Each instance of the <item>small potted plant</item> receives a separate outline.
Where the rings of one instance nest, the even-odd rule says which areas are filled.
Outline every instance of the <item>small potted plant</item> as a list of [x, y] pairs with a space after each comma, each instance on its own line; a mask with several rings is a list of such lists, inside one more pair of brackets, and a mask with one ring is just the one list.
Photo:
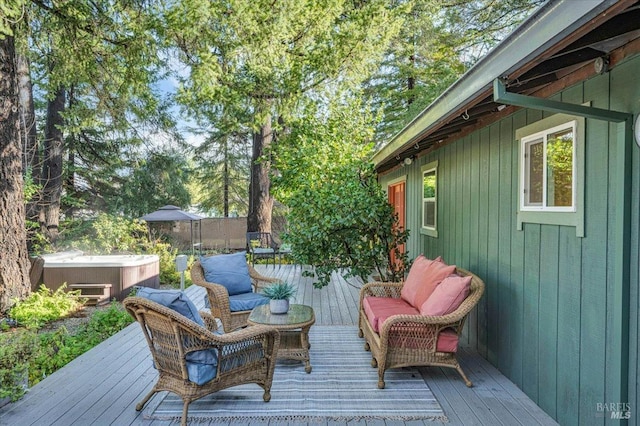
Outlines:
[[263, 294], [270, 299], [270, 310], [272, 314], [283, 314], [288, 312], [289, 308], [289, 299], [295, 294], [296, 290], [295, 286], [286, 282], [281, 281], [272, 284], [264, 288]]

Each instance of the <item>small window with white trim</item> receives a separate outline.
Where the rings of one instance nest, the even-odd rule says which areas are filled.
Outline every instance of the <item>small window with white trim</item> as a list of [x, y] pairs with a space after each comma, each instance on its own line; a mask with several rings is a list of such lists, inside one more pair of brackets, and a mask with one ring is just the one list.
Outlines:
[[576, 121], [571, 121], [522, 138], [521, 160], [522, 164], [521, 211], [575, 211], [575, 187], [576, 183], [575, 150]]
[[428, 235], [437, 236], [437, 162], [432, 162], [422, 168], [422, 182], [423, 186], [422, 209], [422, 228]]
[[582, 117], [565, 114], [555, 114], [516, 130], [516, 138], [519, 142], [519, 189], [517, 219], [517, 230], [523, 230], [523, 225], [527, 223], [574, 226], [578, 237], [584, 237], [584, 160], [586, 120]]

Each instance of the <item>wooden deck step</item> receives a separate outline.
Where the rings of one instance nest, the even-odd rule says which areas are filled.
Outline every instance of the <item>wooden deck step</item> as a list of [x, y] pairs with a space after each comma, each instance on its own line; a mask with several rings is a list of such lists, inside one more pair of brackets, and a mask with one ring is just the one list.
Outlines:
[[109, 302], [111, 298], [111, 292], [112, 284], [108, 283], [75, 283], [68, 286], [72, 290], [81, 290], [81, 296], [87, 299], [87, 305], [103, 305]]

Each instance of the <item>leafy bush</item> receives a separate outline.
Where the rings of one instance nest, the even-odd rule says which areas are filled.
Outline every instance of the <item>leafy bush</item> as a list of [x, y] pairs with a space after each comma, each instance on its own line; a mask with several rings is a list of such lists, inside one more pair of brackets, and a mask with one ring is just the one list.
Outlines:
[[129, 314], [116, 302], [112, 302], [108, 309], [95, 312], [90, 319], [89, 323], [82, 327], [76, 334], [70, 335], [64, 326], [53, 332], [39, 334], [39, 348], [31, 361], [29, 371], [31, 385], [33, 385], [74, 359], [129, 325], [133, 320]]
[[90, 254], [130, 253], [135, 254], [142, 253], [149, 243], [145, 223], [135, 219], [130, 219], [119, 216], [104, 214], [100, 214], [94, 219], [76, 219], [65, 222], [62, 228], [61, 237], [58, 247], [68, 249], [78, 249]]
[[47, 288], [42, 284], [38, 291], [33, 293], [27, 298], [21, 301], [16, 301], [14, 306], [10, 309], [9, 316], [20, 324], [28, 328], [38, 328], [47, 322], [64, 317], [76, 311], [82, 306], [85, 301], [80, 295], [80, 290], [66, 292], [66, 283], [54, 291]]
[[396, 281], [402, 279], [409, 264], [407, 254], [399, 250], [408, 238], [408, 231], [399, 229], [398, 221], [384, 191], [379, 185], [373, 165], [368, 162], [372, 148], [370, 142], [373, 134], [372, 117], [361, 112], [364, 108], [355, 101], [341, 105], [331, 105], [329, 112], [311, 111], [299, 122], [292, 123], [290, 132], [285, 135], [274, 148], [275, 168], [279, 174], [273, 177], [274, 195], [288, 207], [288, 230], [283, 239], [292, 246], [294, 256], [298, 263], [312, 265], [314, 271], [305, 271], [305, 275], [317, 276], [316, 288], [328, 285], [332, 273], [344, 269], [347, 276], [358, 276], [365, 280], [373, 273], [379, 274], [383, 280]]
[[20, 330], [15, 332], [1, 333], [0, 336], [0, 399], [8, 397], [13, 401], [20, 399], [26, 391], [26, 380], [30, 358], [38, 346], [38, 341], [37, 336], [34, 332], [26, 330]]
[[156, 242], [153, 244], [149, 244], [147, 251], [150, 254], [155, 254], [159, 256], [160, 278], [160, 282], [164, 284], [171, 284], [180, 283], [180, 275], [175, 266], [175, 259], [178, 253], [178, 249], [173, 249], [168, 243]]

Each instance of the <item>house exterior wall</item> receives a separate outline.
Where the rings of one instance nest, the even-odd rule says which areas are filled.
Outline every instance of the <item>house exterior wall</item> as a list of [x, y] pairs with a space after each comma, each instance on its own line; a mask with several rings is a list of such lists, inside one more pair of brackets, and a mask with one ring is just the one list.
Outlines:
[[[476, 349], [516, 384], [543, 409], [563, 425], [609, 424], [610, 413], [601, 411], [603, 403], [631, 403], [632, 424], [637, 424], [640, 413], [637, 378], [640, 371], [638, 353], [640, 342], [638, 279], [640, 275], [639, 240], [640, 149], [634, 144], [632, 155], [631, 228], [630, 290], [624, 301], [629, 301], [629, 333], [616, 337], [615, 313], [621, 310], [611, 295], [617, 291], [614, 268], [618, 245], [614, 232], [617, 204], [615, 191], [617, 169], [616, 156], [622, 126], [592, 119], [586, 120], [585, 159], [585, 237], [578, 238], [574, 227], [525, 223], [521, 232], [515, 228], [518, 197], [518, 143], [515, 139], [515, 130], [552, 115], [541, 111], [522, 109], [504, 119], [417, 159], [409, 166], [402, 167], [380, 177], [382, 186], [406, 174], [406, 222], [411, 234], [407, 247], [411, 258], [423, 253], [431, 259], [441, 254], [445, 261], [469, 269], [481, 277], [487, 286], [485, 295], [468, 320], [463, 343]], [[552, 99], [577, 104], [591, 102], [592, 107], [640, 113], [640, 57], [636, 56], [605, 73], [556, 94]], [[438, 238], [420, 233], [422, 192], [421, 166], [438, 160]], [[622, 354], [620, 340], [629, 342], [629, 351]], [[627, 387], [621, 374], [629, 378]]]

